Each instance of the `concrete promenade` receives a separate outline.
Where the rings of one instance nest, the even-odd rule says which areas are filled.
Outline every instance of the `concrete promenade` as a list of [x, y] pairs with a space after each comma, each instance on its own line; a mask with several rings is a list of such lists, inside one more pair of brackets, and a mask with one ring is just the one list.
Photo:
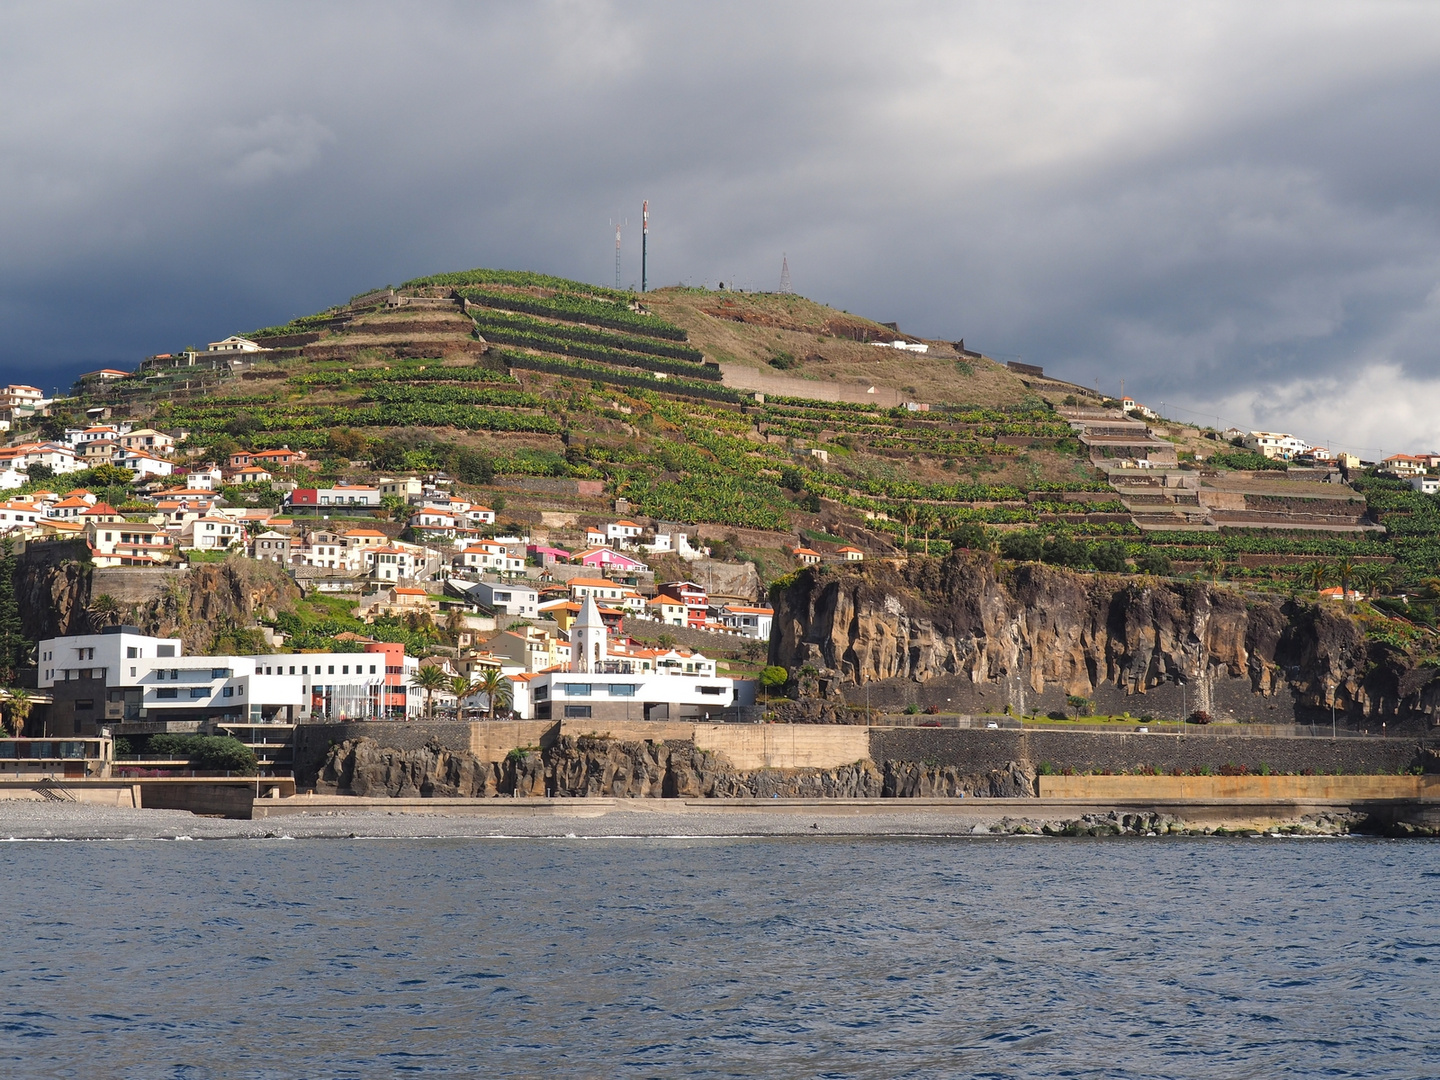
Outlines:
[[302, 795], [294, 798], [255, 800], [254, 819], [404, 817], [468, 818], [493, 825], [518, 821], [586, 822], [613, 816], [665, 818], [684, 833], [687, 820], [712, 828], [715, 822], [733, 821], [739, 832], [793, 832], [795, 821], [827, 822], [826, 832], [886, 833], [885, 822], [904, 823], [903, 832], [949, 834], [1016, 830], [1022, 824], [1039, 831], [1043, 826], [1113, 815], [1143, 815], [1169, 819], [1193, 829], [1271, 829], [1319, 819], [1366, 816], [1433, 827], [1440, 825], [1440, 798], [1187, 798], [1183, 797], [962, 799], [669, 799], [571, 798], [413, 799]]

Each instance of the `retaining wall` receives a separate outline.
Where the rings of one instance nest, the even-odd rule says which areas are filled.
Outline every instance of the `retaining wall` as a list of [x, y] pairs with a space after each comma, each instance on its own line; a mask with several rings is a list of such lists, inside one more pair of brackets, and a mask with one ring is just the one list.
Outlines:
[[1267, 764], [1275, 772], [1357, 773], [1392, 774], [1418, 765], [1423, 746], [1440, 746], [1440, 740], [1419, 740], [1412, 738], [1269, 738], [1252, 736], [1096, 733], [1050, 730], [869, 728], [872, 760], [930, 761], [960, 767], [969, 773], [1004, 768], [1009, 761], [1028, 761], [1081, 772], [1096, 771], [1125, 772], [1154, 767], [1162, 770], [1216, 768], [1229, 764], [1243, 765], [1252, 772]]
[[1412, 799], [1440, 797], [1440, 776], [1199, 776], [1046, 776], [1039, 777], [1039, 796], [1043, 798], [1116, 799], [1148, 798], [1163, 799], [1306, 799], [1340, 801], [1375, 799]]

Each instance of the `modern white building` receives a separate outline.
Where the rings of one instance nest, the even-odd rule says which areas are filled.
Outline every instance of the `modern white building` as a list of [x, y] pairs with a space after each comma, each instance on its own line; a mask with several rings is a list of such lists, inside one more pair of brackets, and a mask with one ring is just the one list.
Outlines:
[[[571, 659], [567, 670], [550, 670], [513, 680], [513, 708], [521, 719], [620, 720], [718, 719], [720, 713], [736, 704], [753, 704], [753, 684], [716, 676], [714, 663], [697, 654], [668, 654], [648, 663], [633, 654], [612, 651], [595, 597], [586, 595], [576, 621], [569, 628]], [[743, 687], [749, 700], [737, 700], [738, 687]]]
[[186, 656], [180, 638], [159, 638], [143, 634], [134, 626], [115, 626], [98, 633], [45, 639], [38, 644], [38, 688], [53, 694], [52, 718], [59, 723], [50, 735], [94, 736], [104, 724], [146, 721], [297, 722], [315, 719], [365, 719], [417, 715], [424, 699], [407, 678], [418, 666], [416, 658], [404, 656], [402, 646], [379, 643], [366, 644], [364, 652], [277, 654], [257, 656]]

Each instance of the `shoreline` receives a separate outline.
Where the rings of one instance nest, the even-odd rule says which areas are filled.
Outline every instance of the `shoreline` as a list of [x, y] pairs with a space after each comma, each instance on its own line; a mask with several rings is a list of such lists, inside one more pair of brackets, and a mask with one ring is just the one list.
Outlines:
[[239, 839], [521, 839], [845, 837], [899, 838], [1262, 835], [1303, 836], [1383, 835], [1424, 836], [1434, 832], [1390, 820], [1378, 823], [1364, 807], [1337, 802], [1216, 800], [1184, 806], [1139, 802], [1042, 799], [891, 800], [632, 800], [628, 799], [410, 800], [304, 799], [258, 800], [251, 820], [196, 815], [184, 810], [141, 809], [74, 803], [0, 802], [0, 842]]

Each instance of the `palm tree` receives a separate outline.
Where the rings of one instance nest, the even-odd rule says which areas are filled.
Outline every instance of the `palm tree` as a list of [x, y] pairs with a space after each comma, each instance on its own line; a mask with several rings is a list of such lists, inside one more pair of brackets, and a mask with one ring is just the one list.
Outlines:
[[917, 521], [924, 534], [925, 552], [928, 556], [929, 536], [936, 526], [939, 519], [937, 511], [932, 507], [927, 505], [919, 508], [917, 512]]
[[481, 674], [476, 684], [479, 691], [486, 694], [488, 705], [488, 718], [493, 720], [497, 704], [503, 703], [507, 708], [512, 699], [512, 689], [509, 680], [496, 668], [487, 668]]
[[18, 737], [22, 735], [29, 715], [33, 707], [33, 702], [28, 691], [22, 688], [16, 688], [6, 691], [7, 697], [3, 704], [4, 726], [13, 736]]
[[1351, 584], [1356, 572], [1356, 565], [1350, 557], [1342, 557], [1335, 562], [1333, 569], [1335, 576], [1339, 578], [1342, 592], [1342, 598], [1348, 609], [1353, 606], [1351, 602]]
[[1223, 557], [1218, 553], [1210, 553], [1205, 560], [1205, 565], [1210, 574], [1213, 583], [1217, 582], [1219, 574], [1223, 571], [1225, 563]]
[[1315, 561], [1308, 564], [1305, 569], [1304, 576], [1313, 590], [1318, 593], [1323, 589], [1331, 577], [1331, 569], [1326, 563]]
[[426, 694], [426, 714], [428, 719], [433, 719], [433, 696], [436, 691], [444, 689], [449, 685], [449, 678], [439, 666], [427, 663], [421, 666], [411, 674], [410, 680], [412, 684], [424, 690]]
[[118, 601], [110, 593], [103, 593], [91, 600], [88, 610], [92, 623], [99, 628], [111, 625], [119, 619], [122, 609]]
[[899, 516], [904, 528], [904, 545], [908, 551], [908, 543], [909, 531], [916, 523], [918, 516], [917, 508], [912, 502], [906, 502], [900, 510]]
[[463, 717], [463, 700], [475, 692], [476, 686], [466, 676], [458, 675], [451, 678], [449, 682], [449, 688], [456, 698], [457, 706], [457, 719]]

